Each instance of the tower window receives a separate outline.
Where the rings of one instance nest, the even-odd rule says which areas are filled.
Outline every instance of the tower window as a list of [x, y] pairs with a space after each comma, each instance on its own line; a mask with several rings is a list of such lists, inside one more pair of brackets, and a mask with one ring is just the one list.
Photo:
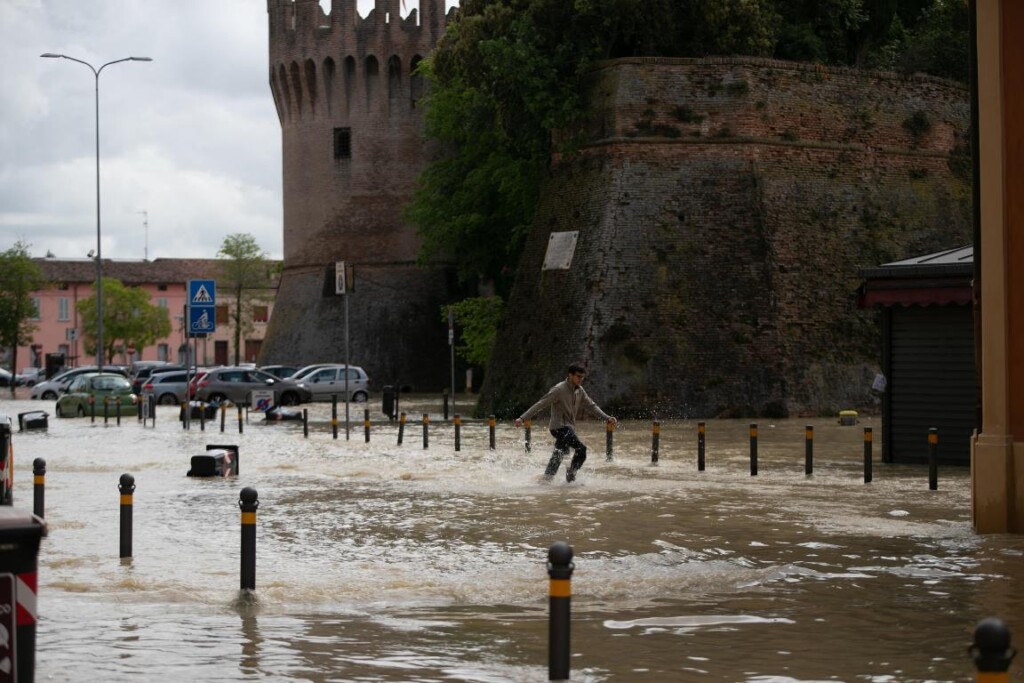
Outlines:
[[335, 128], [333, 131], [333, 143], [334, 159], [340, 159], [351, 158], [351, 128]]

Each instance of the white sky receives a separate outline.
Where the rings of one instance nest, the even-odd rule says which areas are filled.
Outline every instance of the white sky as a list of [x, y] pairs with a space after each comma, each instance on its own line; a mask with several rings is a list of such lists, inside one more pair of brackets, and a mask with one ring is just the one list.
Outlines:
[[[282, 258], [281, 131], [268, 85], [267, 0], [0, 0], [0, 252], [21, 239], [29, 244], [32, 255], [83, 259], [96, 245], [95, 79], [88, 67], [68, 60], [39, 58], [44, 53], [66, 54], [98, 66], [128, 56], [148, 56], [153, 62], [126, 62], [106, 67], [99, 77], [102, 253], [104, 258], [135, 259], [161, 257], [214, 258], [226, 234], [249, 232], [272, 258]], [[357, 0], [361, 16], [373, 8], [373, 0]], [[405, 0], [406, 9], [417, 8], [419, 0]], [[329, 12], [330, 0], [320, 0]]]

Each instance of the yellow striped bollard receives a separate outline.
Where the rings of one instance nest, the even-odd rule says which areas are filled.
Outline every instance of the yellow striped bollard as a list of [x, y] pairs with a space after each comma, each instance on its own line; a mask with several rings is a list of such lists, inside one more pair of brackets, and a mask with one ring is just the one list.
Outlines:
[[454, 447], [456, 452], [461, 451], [461, 430], [462, 420], [460, 414], [454, 414]]
[[370, 413], [369, 409], [364, 409], [364, 442], [369, 444], [370, 440], [370, 430], [371, 426], [370, 419]]
[[532, 446], [531, 444], [532, 434], [532, 419], [524, 419], [525, 437], [525, 442], [524, 447], [526, 452], [530, 454]]
[[256, 513], [259, 505], [257, 490], [251, 487], [245, 487], [240, 494], [239, 506], [241, 511], [241, 560], [240, 589], [245, 590], [255, 590], [256, 561]]
[[[238, 432], [241, 435], [244, 431], [244, 420], [243, 409], [242, 405], [238, 405], [237, 408]], [[203, 406], [200, 404], [200, 410], [203, 411]]]
[[333, 439], [337, 440], [338, 436], [338, 419], [337, 394], [332, 395], [332, 413], [331, 422], [333, 433]]
[[570, 674], [570, 635], [571, 579], [574, 568], [572, 548], [565, 542], [559, 541], [550, 546], [547, 567], [550, 579], [549, 602], [549, 681], [568, 681]]
[[401, 446], [403, 444], [404, 430], [407, 418], [406, 413], [401, 411], [399, 421], [399, 426], [397, 440], [397, 445]]
[[758, 443], [757, 445], [758, 432], [756, 423], [751, 423], [749, 427], [750, 451], [750, 475], [755, 477], [758, 473]]
[[121, 397], [117, 396], [115, 399], [115, 405], [116, 425], [119, 426], [121, 425]]
[[660, 421], [654, 421], [652, 427], [651, 465], [654, 466], [658, 465], [659, 459], [660, 431]]
[[873, 468], [872, 443], [872, 427], [864, 427], [864, 454], [863, 458], [864, 468], [864, 483], [870, 483], [873, 477], [872, 466]]
[[813, 449], [814, 429], [813, 425], [805, 425], [805, 475], [809, 476], [813, 474]]
[[492, 451], [496, 450], [496, 438], [495, 433], [496, 423], [496, 419], [495, 415], [489, 415], [489, 449]]
[[429, 444], [429, 425], [430, 421], [428, 413], [424, 413], [422, 418], [423, 432], [423, 448], [428, 450]]
[[109, 397], [104, 395], [103, 400], [103, 413], [104, 425], [107, 425], [109, 422]]
[[614, 424], [610, 421], [606, 421], [606, 462], [610, 462], [613, 461], [613, 444]]
[[697, 453], [698, 461], [697, 460], [698, 471], [704, 471], [706, 463], [705, 462], [706, 458], [705, 449], [705, 422], [698, 422], [698, 449]]
[[131, 474], [125, 473], [120, 476], [118, 488], [120, 493], [120, 558], [132, 558], [133, 513], [133, 495], [135, 488], [134, 478]]
[[35, 458], [33, 462], [33, 487], [34, 491], [33, 502], [33, 513], [40, 518], [44, 518], [45, 504], [45, 485], [46, 463], [43, 458]]
[[937, 428], [929, 428], [928, 439], [929, 490], [938, 490], [937, 452], [938, 438], [938, 432]]

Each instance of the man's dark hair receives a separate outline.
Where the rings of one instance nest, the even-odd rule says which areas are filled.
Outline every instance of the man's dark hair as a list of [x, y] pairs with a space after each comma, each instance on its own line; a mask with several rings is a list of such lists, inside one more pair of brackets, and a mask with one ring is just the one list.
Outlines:
[[569, 365], [567, 371], [568, 374], [586, 374], [586, 370], [580, 363], [574, 362]]

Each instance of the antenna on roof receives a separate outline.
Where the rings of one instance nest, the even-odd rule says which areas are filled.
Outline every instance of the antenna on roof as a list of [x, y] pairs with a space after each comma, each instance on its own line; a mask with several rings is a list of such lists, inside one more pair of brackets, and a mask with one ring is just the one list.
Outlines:
[[144, 260], [148, 262], [148, 211], [146, 210], [136, 211], [137, 214], [142, 214], [144, 217], [143, 223], [144, 229]]

